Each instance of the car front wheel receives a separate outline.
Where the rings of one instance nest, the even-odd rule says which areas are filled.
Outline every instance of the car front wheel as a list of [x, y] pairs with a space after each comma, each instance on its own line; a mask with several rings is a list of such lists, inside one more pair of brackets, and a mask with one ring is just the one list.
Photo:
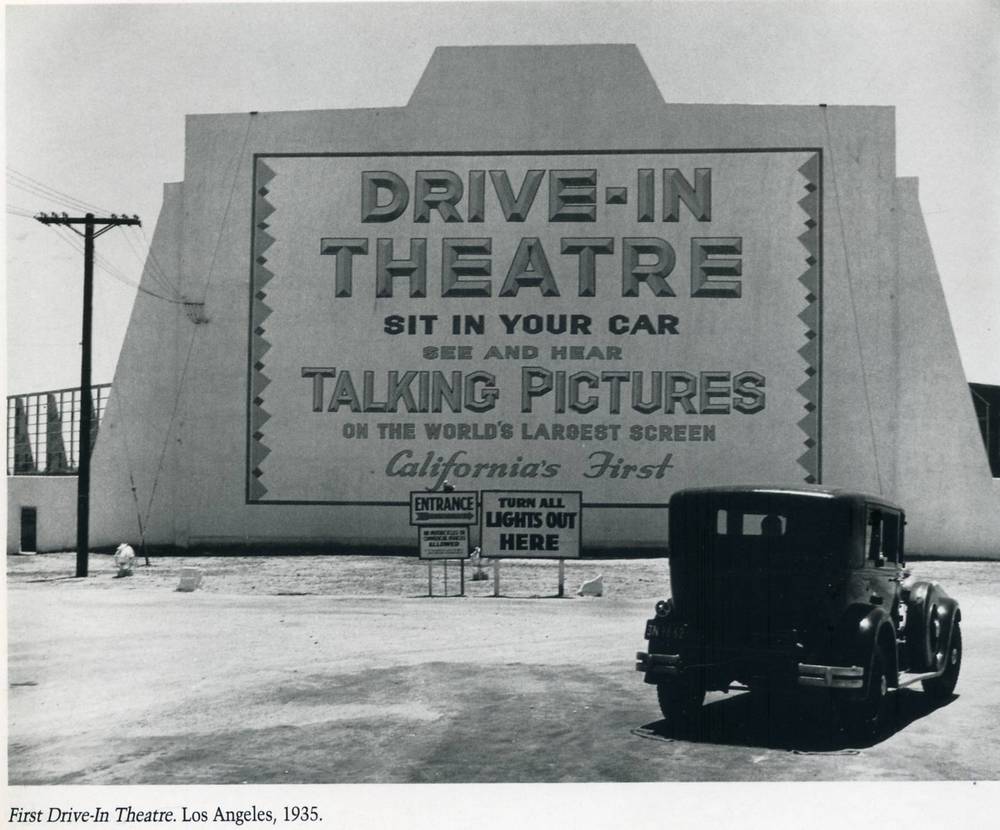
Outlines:
[[953, 629], [950, 643], [944, 657], [946, 665], [943, 673], [939, 676], [922, 681], [923, 690], [936, 701], [943, 701], [948, 699], [952, 694], [956, 685], [961, 666], [962, 652], [962, 641], [960, 625], [956, 619], [953, 624]]
[[840, 714], [846, 732], [859, 741], [874, 741], [885, 731], [890, 713], [890, 705], [887, 670], [888, 658], [884, 648], [878, 646], [873, 652], [866, 678], [865, 695], [861, 700], [845, 701], [840, 705]]

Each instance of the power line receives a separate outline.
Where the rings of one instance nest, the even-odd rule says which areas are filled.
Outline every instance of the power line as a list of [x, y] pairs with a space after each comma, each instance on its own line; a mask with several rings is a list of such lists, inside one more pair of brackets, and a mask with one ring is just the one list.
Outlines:
[[237, 183], [240, 164], [247, 145], [251, 129], [254, 123], [253, 117], [257, 113], [250, 113], [250, 117], [241, 147], [236, 159], [230, 191], [220, 224], [210, 263], [205, 285], [205, 290], [203, 296], [203, 302], [207, 301], [208, 293], [215, 269], [216, 262], [220, 248], [224, 227], [230, 212]]
[[8, 345], [14, 347], [28, 347], [32, 348], [38, 346], [44, 346], [66, 348], [74, 348], [79, 346], [79, 342], [53, 341], [25, 340], [7, 340]]
[[[137, 249], [131, 238], [134, 228], [130, 226], [126, 231], [124, 237], [130, 249], [144, 268], [157, 283], [166, 290], [176, 296], [180, 295], [178, 288], [161, 267], [153, 255], [151, 250], [147, 248], [145, 258]], [[139, 244], [139, 240], [136, 236], [136, 244]]]
[[[55, 188], [7, 165], [6, 169], [8, 179], [14, 186], [43, 196], [49, 200], [71, 203], [87, 210], [94, 210], [104, 213], [108, 213], [107, 209], [92, 204]], [[17, 179], [22, 179], [22, 183], [17, 183]]]
[[7, 182], [9, 186], [41, 198], [48, 203], [54, 203], [60, 206], [74, 211], [78, 210], [82, 211], [91, 210], [85, 204], [63, 196], [51, 193], [43, 189], [21, 183], [8, 177]]
[[[151, 279], [173, 297], [164, 296], [154, 291], [141, 287], [140, 283], [131, 280], [118, 268], [100, 254], [95, 254], [95, 261], [104, 272], [123, 283], [153, 297], [178, 304], [184, 304], [176, 284], [170, 279], [153, 254], [141, 225], [133, 226], [123, 226], [126, 230], [125, 239], [130, 249], [144, 267], [148, 264]], [[54, 200], [74, 209], [93, 210], [104, 213], [109, 213], [106, 209], [92, 204], [42, 182], [8, 165], [6, 169], [8, 181], [12, 186], [49, 200]], [[142, 234], [149, 260], [144, 260], [133, 244], [127, 231], [136, 226]], [[25, 218], [35, 218], [36, 213], [20, 207], [8, 206], [8, 213]]]
[[144, 522], [138, 495], [128, 441], [128, 418], [125, 411], [130, 402], [120, 387], [116, 387], [115, 392], [118, 402], [117, 413], [121, 422], [121, 427], [119, 431], [122, 437], [124, 445], [125, 461], [129, 476], [130, 487], [135, 508], [140, 539], [140, 548], [148, 567], [150, 563], [145, 546], [145, 525], [148, 521]]
[[137, 260], [142, 268], [148, 273], [151, 279], [167, 290], [174, 290], [167, 282], [165, 276], [157, 272], [155, 268], [146, 260], [144, 260], [132, 241], [129, 234], [127, 232], [122, 235], [126, 242], [130, 251]]
[[[109, 276], [131, 287], [138, 287], [137, 284], [128, 279], [123, 272], [107, 260], [101, 255], [95, 253], [94, 259], [97, 266]], [[84, 252], [84, 244], [79, 240], [78, 236], [68, 229], [58, 227], [54, 227], [57, 237], [63, 241], [78, 253]]]
[[135, 229], [130, 227], [126, 230], [125, 238], [130, 248], [143, 265], [144, 269], [148, 269], [152, 275], [171, 290], [177, 292], [173, 282], [166, 272], [152, 256], [144, 237], [140, 238]]
[[847, 285], [854, 326], [854, 330], [860, 368], [862, 387], [868, 419], [869, 433], [876, 477], [880, 495], [884, 493], [872, 404], [867, 375], [865, 357], [860, 329], [857, 305], [854, 289], [854, 278], [852, 272], [850, 255], [846, 241], [846, 234], [844, 230], [844, 217], [840, 197], [835, 153], [830, 131], [827, 110], [824, 106], [822, 110], [824, 127], [830, 156], [831, 177], [835, 205], [840, 227], [839, 231], [847, 278]]
[[19, 181], [12, 177], [8, 176], [7, 181], [8, 186], [41, 198], [50, 203], [53, 202], [62, 207], [67, 207], [73, 210], [87, 210], [85, 203], [78, 202], [70, 197], [68, 198], [60, 194], [50, 192], [42, 188]]
[[[164, 434], [163, 442], [146, 510], [147, 520], [151, 513], [160, 476], [162, 472], [172, 429], [178, 413], [182, 396], [185, 391], [185, 383], [193, 352], [197, 334], [201, 326], [193, 326], [177, 386], [174, 403]], [[234, 157], [232, 180], [229, 197], [219, 224], [218, 233], [205, 283], [205, 289], [203, 295], [203, 304], [207, 299], [214, 272], [217, 255], [228, 218], [239, 177], [240, 166], [246, 150], [254, 122], [253, 114], [250, 114], [242, 144]]]
[[[115, 266], [99, 254], [95, 254], [94, 259], [95, 263], [99, 269], [112, 278], [144, 294], [173, 304], [182, 305], [188, 304], [183, 299], [167, 297], [144, 287], [127, 277]], [[58, 238], [78, 253], [83, 252], [84, 247], [76, 235], [67, 229], [53, 226]]]
[[144, 228], [142, 226], [138, 226], [137, 230], [142, 236], [147, 254], [154, 264], [162, 273], [166, 274], [166, 270], [161, 266], [154, 253], [152, 244], [146, 235]]

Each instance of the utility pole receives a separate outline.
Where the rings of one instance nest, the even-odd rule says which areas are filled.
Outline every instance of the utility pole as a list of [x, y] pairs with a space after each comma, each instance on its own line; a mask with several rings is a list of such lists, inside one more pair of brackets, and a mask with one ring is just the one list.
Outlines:
[[[97, 237], [116, 226], [123, 225], [142, 225], [137, 215], [130, 217], [113, 214], [109, 217], [96, 217], [91, 212], [82, 217], [42, 213], [35, 217], [40, 223], [48, 225], [65, 225], [84, 238], [84, 262], [82, 356], [81, 360], [79, 449], [78, 472], [76, 577], [88, 577], [90, 476], [91, 435], [93, 406], [91, 388], [92, 314], [94, 242]], [[74, 225], [84, 225], [84, 232], [80, 232]]]

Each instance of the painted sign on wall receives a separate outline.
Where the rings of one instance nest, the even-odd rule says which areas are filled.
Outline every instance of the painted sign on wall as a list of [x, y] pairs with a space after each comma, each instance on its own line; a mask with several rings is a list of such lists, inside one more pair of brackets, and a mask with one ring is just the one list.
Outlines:
[[536, 486], [582, 491], [588, 504], [661, 505], [677, 487], [746, 479], [817, 481], [820, 477], [821, 301], [820, 154], [811, 148], [790, 150], [488, 154], [264, 155], [256, 157], [248, 362], [247, 499], [253, 503], [406, 503], [410, 490], [439, 488], [445, 479], [465, 489]]

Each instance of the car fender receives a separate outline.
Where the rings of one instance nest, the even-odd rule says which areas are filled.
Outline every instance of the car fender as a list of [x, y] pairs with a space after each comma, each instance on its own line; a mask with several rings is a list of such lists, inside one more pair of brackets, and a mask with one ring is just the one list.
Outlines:
[[[847, 665], [856, 665], [868, 669], [877, 643], [883, 638], [887, 643], [895, 643], [895, 630], [888, 612], [882, 607], [857, 603], [847, 606], [835, 630], [834, 641], [835, 655], [834, 659]], [[896, 654], [894, 648], [890, 648], [886, 670], [890, 683], [895, 684], [897, 676]]]
[[904, 633], [911, 671], [932, 671], [937, 669], [938, 655], [945, 652], [950, 641], [954, 622], [961, 619], [958, 603], [946, 593], [938, 583], [922, 581], [908, 586], [907, 604], [907, 619]]
[[940, 637], [933, 647], [934, 657], [931, 669], [937, 671], [943, 670], [945, 657], [949, 650], [954, 629], [954, 624], [961, 621], [961, 612], [957, 601], [943, 593], [936, 603], [935, 618], [939, 624]]

